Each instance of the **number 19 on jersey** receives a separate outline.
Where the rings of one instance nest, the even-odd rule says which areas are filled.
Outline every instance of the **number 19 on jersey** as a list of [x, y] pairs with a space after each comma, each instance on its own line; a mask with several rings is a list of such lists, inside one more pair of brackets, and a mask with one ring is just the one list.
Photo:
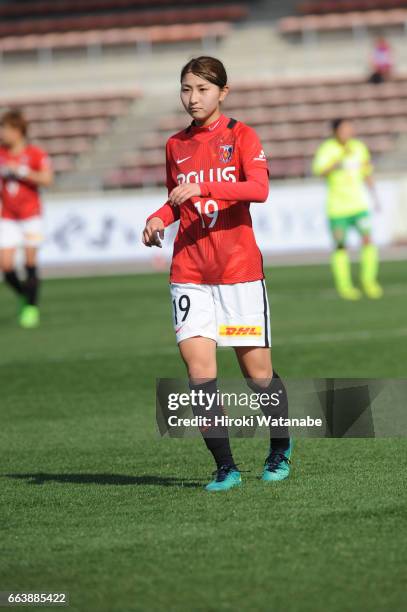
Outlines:
[[[202, 209], [202, 202], [200, 201], [196, 202], [194, 205], [197, 210], [200, 217], [201, 218], [202, 228], [212, 228], [216, 223], [218, 215], [219, 209], [218, 203], [214, 200], [211, 199], [206, 201], [203, 212]], [[211, 220], [207, 226], [203, 214]]]

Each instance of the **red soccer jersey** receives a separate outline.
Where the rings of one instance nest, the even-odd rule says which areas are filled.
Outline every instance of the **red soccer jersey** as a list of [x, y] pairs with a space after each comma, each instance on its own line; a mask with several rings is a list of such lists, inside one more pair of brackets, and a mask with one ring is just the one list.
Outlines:
[[50, 166], [50, 162], [47, 155], [43, 150], [36, 146], [28, 144], [20, 154], [16, 155], [11, 154], [8, 149], [4, 147], [0, 147], [0, 184], [1, 216], [5, 218], [19, 220], [25, 219], [41, 214], [41, 203], [38, 187], [32, 183], [27, 179], [8, 176], [1, 178], [1, 171], [2, 167], [6, 166], [11, 162], [26, 167], [30, 170], [35, 171], [40, 171]]
[[194, 197], [177, 207], [172, 207], [168, 202], [148, 218], [161, 217], [166, 227], [180, 218], [180, 226], [175, 240], [170, 280], [175, 283], [214, 284], [231, 284], [259, 280], [264, 278], [261, 254], [254, 237], [250, 212], [250, 201], [264, 202], [268, 197], [269, 181], [267, 159], [255, 130], [246, 125], [222, 116], [207, 127], [197, 127], [193, 125], [171, 137], [167, 143], [167, 186], [169, 194], [177, 184], [195, 182], [201, 185], [202, 197]]

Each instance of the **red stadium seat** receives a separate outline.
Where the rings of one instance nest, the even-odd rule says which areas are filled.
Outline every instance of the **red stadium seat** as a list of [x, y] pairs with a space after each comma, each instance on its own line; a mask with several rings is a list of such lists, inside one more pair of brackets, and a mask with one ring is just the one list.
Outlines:
[[22, 19], [18, 21], [3, 21], [0, 25], [0, 38], [8, 36], [24, 36], [34, 34], [49, 34], [106, 30], [119, 28], [161, 26], [177, 24], [187, 24], [223, 21], [237, 21], [247, 17], [248, 11], [247, 6], [239, 4], [210, 7], [188, 7], [181, 9], [165, 9], [158, 11], [153, 10], [133, 11], [122, 13], [83, 15], [73, 16], [67, 15], [62, 18]]
[[[406, 110], [407, 88], [407, 74], [401, 74], [379, 87], [367, 83], [356, 76], [303, 79], [287, 79], [270, 82], [254, 82], [234, 85], [225, 106], [225, 112], [255, 127], [271, 158], [270, 172], [273, 178], [291, 178], [309, 175], [313, 155], [319, 143], [330, 134], [330, 122], [339, 115], [355, 120], [358, 133], [371, 149], [374, 156], [389, 152], [394, 148], [396, 139], [401, 132], [407, 134]], [[184, 113], [179, 112], [158, 120], [155, 131], [147, 137], [140, 151], [124, 154], [119, 167], [105, 178], [105, 189], [139, 187], [145, 185], [163, 184], [165, 176], [165, 143], [169, 135], [183, 128], [187, 121]]]
[[323, 0], [302, 2], [298, 6], [298, 12], [305, 15], [316, 14], [343, 13], [355, 11], [388, 10], [407, 7], [407, 0]]
[[23, 52], [36, 52], [41, 50], [84, 48], [94, 45], [107, 46], [121, 46], [130, 44], [161, 43], [171, 43], [218, 38], [226, 36], [230, 30], [230, 25], [225, 22], [215, 22], [210, 24], [200, 23], [185, 25], [155, 26], [143, 28], [130, 28], [61, 33], [40, 35], [14, 36], [0, 39], [0, 53], [5, 54], [12, 53], [17, 54]]
[[140, 92], [124, 90], [120, 92], [109, 92], [74, 94], [62, 94], [54, 96], [45, 95], [12, 99], [0, 98], [0, 113], [7, 108], [22, 108], [29, 121], [29, 135], [33, 142], [41, 144], [51, 156], [57, 173], [66, 172], [72, 169], [75, 157], [89, 150], [93, 143], [94, 138], [107, 132], [110, 127], [111, 120], [127, 112], [130, 104], [140, 96]]
[[[33, 0], [30, 2], [13, 2], [0, 5], [0, 17], [7, 18], [23, 18], [27, 19], [37, 15], [42, 16], [45, 14], [61, 14], [84, 13], [121, 10], [139, 8], [143, 9], [150, 8], [153, 4], [158, 8], [163, 8], [174, 5], [174, 0], [154, 0], [154, 2], [147, 0], [86, 0], [86, 4], [81, 0], [47, 0], [39, 1]], [[176, 0], [176, 5], [189, 6], [193, 6], [197, 4], [192, 0]], [[199, 4], [209, 4], [213, 5], [213, 2], [207, 2], [203, 1]]]
[[322, 15], [298, 17], [290, 17], [281, 19], [279, 23], [279, 32], [284, 35], [301, 35], [310, 31], [321, 32], [326, 32], [344, 30], [351, 30], [359, 27], [368, 28], [400, 27], [404, 27], [407, 22], [407, 8], [398, 10], [376, 11], [339, 13]]

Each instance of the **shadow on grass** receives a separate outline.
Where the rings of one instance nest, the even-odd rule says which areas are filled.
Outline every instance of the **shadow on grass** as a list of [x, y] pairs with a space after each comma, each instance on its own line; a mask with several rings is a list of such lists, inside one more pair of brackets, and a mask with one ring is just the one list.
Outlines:
[[115, 474], [108, 474], [102, 473], [98, 474], [74, 473], [66, 473], [58, 474], [38, 472], [39, 473], [26, 473], [6, 474], [5, 477], [17, 479], [27, 480], [27, 484], [36, 485], [42, 485], [48, 482], [53, 482], [83, 484], [110, 485], [121, 486], [125, 485], [129, 486], [133, 485], [151, 485], [169, 487], [195, 488], [202, 487], [202, 483], [189, 479], [185, 479], [152, 475], [134, 476]]

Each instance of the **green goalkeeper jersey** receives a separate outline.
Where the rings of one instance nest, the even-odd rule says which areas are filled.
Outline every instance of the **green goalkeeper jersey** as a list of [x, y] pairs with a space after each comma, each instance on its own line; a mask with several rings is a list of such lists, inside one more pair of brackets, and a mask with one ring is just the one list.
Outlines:
[[367, 210], [369, 206], [367, 191], [365, 185], [365, 180], [373, 171], [370, 154], [366, 145], [357, 139], [350, 140], [344, 145], [334, 138], [330, 138], [321, 144], [316, 153], [313, 163], [313, 171], [315, 175], [322, 176], [332, 166], [337, 162], [341, 162], [340, 166], [334, 169], [326, 176], [328, 189], [327, 212], [329, 219], [354, 215]]

